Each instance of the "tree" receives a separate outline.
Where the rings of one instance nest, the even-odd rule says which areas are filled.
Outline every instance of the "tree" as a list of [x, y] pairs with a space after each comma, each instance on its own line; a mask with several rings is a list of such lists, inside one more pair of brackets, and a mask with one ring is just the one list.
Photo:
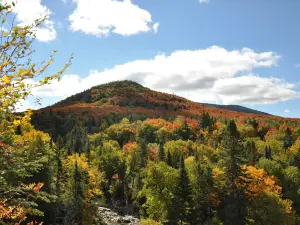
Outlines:
[[165, 143], [164, 147], [165, 151], [169, 151], [171, 156], [172, 162], [172, 166], [175, 168], [179, 168], [180, 164], [181, 157], [184, 153], [184, 155], [188, 155], [188, 151], [185, 151], [187, 144], [187, 142], [182, 140], [177, 140], [175, 141], [169, 141]]
[[[247, 213], [248, 221], [252, 224], [291, 224], [295, 224], [294, 212], [292, 210], [292, 202], [287, 199], [282, 199], [282, 188], [276, 183], [276, 179], [272, 176], [270, 176], [262, 169], [257, 169], [252, 166], [244, 166], [246, 177], [242, 178], [248, 180], [248, 185], [244, 186], [245, 190], [245, 194], [249, 200], [247, 206]], [[299, 181], [299, 173], [296, 168], [287, 169], [287, 174], [298, 177]], [[289, 189], [294, 187], [289, 182]]]
[[166, 161], [168, 165], [172, 167], [172, 157], [170, 152], [168, 149], [167, 153], [167, 157]]
[[73, 175], [73, 183], [72, 187], [73, 193], [73, 202], [74, 212], [73, 216], [74, 220], [73, 220], [76, 224], [81, 225], [83, 220], [82, 211], [83, 213], [83, 205], [84, 195], [84, 191], [82, 186], [84, 181], [78, 167], [77, 160], [75, 163]]
[[[201, 165], [200, 162], [194, 159], [190, 166], [186, 163], [187, 168], [193, 190], [193, 206], [191, 216], [191, 220], [190, 224], [203, 224], [208, 221], [212, 218], [212, 214], [211, 197], [213, 186], [212, 169], [208, 166]], [[190, 159], [189, 157], [186, 161]]]
[[94, 201], [102, 196], [103, 180], [104, 175], [98, 168], [96, 164], [89, 164], [87, 157], [83, 154], [74, 154], [66, 157], [63, 161], [64, 180], [62, 192], [63, 208], [61, 212], [63, 216], [63, 224], [91, 224], [92, 217], [95, 213], [94, 209], [95, 209]]
[[183, 155], [180, 162], [179, 176], [174, 195], [174, 197], [172, 200], [173, 203], [171, 208], [169, 209], [169, 213], [166, 219], [170, 222], [167, 224], [176, 224], [180, 221], [180, 224], [193, 224], [194, 218], [192, 217], [193, 215], [193, 209], [194, 209], [192, 193], [192, 187], [185, 167]]
[[237, 182], [240, 176], [244, 175], [241, 166], [244, 162], [243, 153], [243, 148], [239, 139], [240, 135], [237, 129], [236, 123], [232, 120], [228, 122], [228, 123], [224, 131], [221, 147], [225, 163], [225, 169], [227, 177], [227, 181], [228, 189], [224, 196], [218, 213], [220, 217], [225, 225], [230, 224], [234, 221], [236, 225], [241, 225], [246, 223], [246, 201], [245, 196], [242, 189], [237, 186]]
[[293, 139], [291, 129], [288, 127], [286, 130], [284, 139], [283, 143], [284, 141], [284, 149], [286, 150], [292, 146], [293, 144]]
[[185, 118], [181, 126], [182, 127], [177, 128], [175, 132], [176, 136], [180, 139], [185, 140], [193, 139], [195, 138], [195, 134], [193, 132], [190, 128]]
[[138, 142], [139, 159], [139, 164], [140, 168], [145, 168], [148, 160], [148, 148], [144, 139], [140, 138], [139, 137]]
[[200, 121], [199, 125], [200, 123], [200, 128], [204, 129], [210, 126], [210, 119], [211, 119], [209, 114], [206, 112], [204, 113], [203, 113], [201, 117]]
[[252, 165], [256, 164], [255, 163], [259, 158], [259, 154], [258, 154], [254, 140], [250, 140], [252, 139], [248, 140], [247, 140], [244, 147], [245, 148], [246, 156], [246, 157], [248, 164]]
[[[71, 64], [72, 55], [68, 63], [66, 63], [62, 69], [53, 75], [48, 76], [44, 76], [44, 73], [49, 66], [53, 63], [56, 52], [55, 50], [47, 62], [40, 63], [32, 61], [32, 54], [34, 51], [32, 48], [32, 44], [36, 37], [35, 30], [43, 24], [44, 19], [36, 18], [33, 24], [24, 26], [9, 25], [5, 18], [10, 18], [14, 4], [1, 3], [0, 8], [0, 14], [2, 26], [8, 27], [8, 31], [2, 31], [1, 35], [0, 60], [0, 121], [0, 136], [3, 142], [9, 140], [14, 132], [15, 127], [19, 126], [23, 117], [12, 114], [16, 107], [16, 104], [25, 99], [30, 95], [33, 87], [43, 86], [55, 79], [60, 79], [60, 77]], [[42, 74], [41, 79], [29, 85], [28, 79], [33, 81]]]
[[57, 142], [55, 150], [56, 169], [55, 182], [55, 194], [57, 197], [54, 211], [55, 215], [54, 222], [56, 223], [59, 216], [60, 216], [62, 209], [62, 193], [63, 173], [62, 156], [63, 144], [63, 140], [61, 136], [59, 135], [57, 139]]
[[90, 145], [86, 128], [79, 122], [77, 122], [71, 131], [68, 135], [69, 140], [69, 154], [76, 153], [85, 153], [89, 154], [90, 146]]
[[175, 169], [169, 166], [164, 162], [160, 162], [156, 163], [150, 162], [148, 168], [145, 172], [145, 176], [143, 180], [144, 185], [140, 195], [146, 197], [146, 201], [143, 205], [146, 211], [150, 218], [161, 221], [166, 221], [166, 218], [169, 212], [172, 208], [172, 197], [174, 194], [176, 185], [178, 178], [178, 171]]
[[[41, 189], [45, 186], [49, 188], [48, 178], [42, 169], [48, 169], [48, 162], [49, 156], [46, 152], [50, 151], [48, 144], [50, 139], [48, 135], [39, 131], [35, 131], [28, 123], [27, 126], [23, 126], [23, 132], [22, 136], [18, 135], [12, 137], [12, 144], [7, 144], [0, 141], [0, 169], [1, 173], [0, 184], [0, 200], [1, 204], [0, 221], [2, 221], [6, 224], [13, 224], [18, 223], [26, 219], [30, 219], [36, 216], [43, 216], [43, 212], [37, 203], [40, 202], [49, 203], [51, 196]], [[46, 185], [41, 182], [46, 181]], [[22, 125], [25, 125], [24, 120]], [[6, 214], [5, 211], [10, 212]], [[29, 118], [27, 118], [29, 123]]]
[[265, 151], [265, 158], [268, 159], [272, 160], [271, 146], [270, 148], [270, 146], [266, 146]]
[[117, 147], [116, 148], [117, 142], [115, 146], [114, 144], [114, 140], [109, 142], [105, 142], [104, 141], [103, 146], [97, 148], [98, 156], [98, 162], [99, 167], [104, 173], [108, 182], [108, 188], [111, 184], [113, 175], [118, 173], [119, 168], [122, 164], [122, 160], [121, 153]]
[[164, 161], [165, 159], [164, 145], [162, 141], [161, 141], [159, 145], [159, 149], [158, 158], [159, 161]]

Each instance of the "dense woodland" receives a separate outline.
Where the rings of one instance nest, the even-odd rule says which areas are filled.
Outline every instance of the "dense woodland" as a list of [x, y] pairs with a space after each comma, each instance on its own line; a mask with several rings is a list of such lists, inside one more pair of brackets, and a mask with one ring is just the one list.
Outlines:
[[[40, 25], [44, 20], [37, 20], [35, 24], [23, 27], [13, 26], [11, 30], [1, 33], [0, 93], [0, 224], [75, 224], [79, 225], [102, 224], [101, 217], [97, 215], [97, 207], [102, 206], [110, 208], [121, 214], [131, 214], [141, 219], [142, 225], [176, 224], [247, 225], [255, 224], [268, 225], [287, 225], [300, 224], [300, 121], [264, 115], [237, 113], [227, 110], [205, 107], [179, 97], [152, 91], [130, 81], [110, 83], [73, 96], [53, 106], [33, 112], [29, 110], [21, 114], [15, 114], [15, 105], [29, 95], [32, 88], [46, 84], [57, 78], [71, 65], [71, 61], [67, 62], [61, 71], [51, 76], [43, 76], [35, 86], [31, 86], [25, 81], [38, 77], [53, 63], [53, 55], [38, 68], [29, 60], [32, 52], [31, 45], [34, 34], [31, 29]], [[13, 5], [0, 5], [0, 14], [4, 25]]]

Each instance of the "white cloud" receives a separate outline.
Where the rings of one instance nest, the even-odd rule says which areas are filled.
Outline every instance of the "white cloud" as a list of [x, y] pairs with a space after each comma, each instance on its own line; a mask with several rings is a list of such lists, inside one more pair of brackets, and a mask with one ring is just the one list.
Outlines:
[[47, 18], [44, 22], [43, 25], [35, 29], [36, 33], [36, 36], [39, 41], [46, 42], [56, 39], [57, 34], [54, 26], [54, 22], [48, 18], [51, 14], [51, 12], [46, 6], [42, 4], [41, 0], [20, 0], [16, 1], [8, 0], [3, 0], [4, 3], [9, 3], [10, 5], [13, 1], [17, 4], [13, 8], [13, 12], [17, 14], [17, 19], [20, 23], [19, 24], [20, 26], [29, 25], [33, 24], [35, 20], [47, 16]]
[[158, 23], [155, 23], [153, 26], [153, 30], [155, 34], [156, 32], [157, 34], [158, 30], [160, 24]]
[[200, 4], [205, 3], [209, 3], [211, 1], [209, 0], [199, 0], [199, 2]]
[[264, 78], [257, 76], [251, 75], [245, 75], [245, 76], [222, 79], [217, 80], [213, 88], [213, 92], [218, 94], [219, 98], [223, 99], [223, 104], [236, 104], [234, 103], [255, 104], [257, 103], [262, 104], [268, 104], [280, 101], [285, 101], [293, 98], [297, 96], [297, 92], [293, 90], [294, 85], [287, 83], [283, 80], [276, 78]]
[[285, 111], [284, 109], [284, 113], [290, 113], [290, 110], [286, 109]]
[[158, 27], [158, 23], [153, 23], [151, 14], [147, 11], [132, 3], [131, 0], [124, 0], [120, 1], [110, 0], [72, 0], [77, 6], [73, 13], [69, 16], [69, 20], [71, 23], [71, 31], [80, 31], [84, 33], [99, 36], [108, 36], [111, 32], [125, 36], [130, 36], [142, 32], [148, 32], [153, 29], [155, 33]]
[[32, 101], [26, 100], [22, 100], [16, 104], [15, 109], [16, 112], [23, 112], [29, 109], [33, 109], [32, 110], [38, 109], [38, 105], [33, 103]]
[[294, 89], [294, 85], [286, 82], [280, 79], [271, 77], [267, 78], [252, 75], [252, 70], [261, 67], [269, 67], [276, 66], [276, 62], [281, 57], [273, 52], [267, 52], [257, 53], [250, 49], [246, 48], [239, 50], [229, 51], [220, 47], [214, 46], [203, 50], [190, 50], [176, 51], [168, 55], [157, 55], [153, 59], [145, 60], [137, 60], [113, 67], [113, 68], [102, 71], [91, 71], [89, 77], [81, 78], [77, 75], [65, 75], [59, 83], [55, 82], [46, 87], [36, 89], [34, 94], [40, 96], [60, 96], [63, 98], [94, 86], [112, 81], [128, 79], [133, 80], [152, 89], [176, 94], [198, 102], [221, 102], [225, 104], [247, 103], [252, 104], [267, 104], [292, 99], [300, 96]]

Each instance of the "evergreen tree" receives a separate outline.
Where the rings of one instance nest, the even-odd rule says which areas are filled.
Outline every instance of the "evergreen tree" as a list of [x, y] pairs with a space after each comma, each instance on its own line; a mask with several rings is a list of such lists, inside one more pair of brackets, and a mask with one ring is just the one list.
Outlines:
[[284, 149], [286, 150], [292, 146], [293, 142], [292, 133], [290, 128], [288, 127], [286, 130], [284, 139], [283, 143], [284, 141]]
[[245, 144], [245, 150], [247, 161], [249, 165], [254, 165], [255, 163], [259, 158], [259, 156], [257, 152], [255, 142], [252, 140], [247, 140]]
[[83, 225], [83, 203], [84, 197], [83, 182], [83, 178], [81, 173], [78, 167], [77, 161], [76, 160], [74, 167], [73, 177], [72, 186], [72, 202], [69, 206], [67, 210], [68, 211], [67, 215], [65, 219], [66, 224], [72, 224]]
[[62, 196], [61, 198], [62, 190], [62, 184], [63, 180], [62, 178], [63, 172], [62, 159], [61, 154], [63, 146], [63, 141], [61, 136], [59, 135], [57, 139], [57, 142], [55, 152], [56, 168], [56, 172], [55, 191], [56, 199], [55, 203], [54, 218], [54, 224], [60, 224], [62, 221], [61, 222], [59, 218], [62, 216]]
[[212, 190], [211, 190], [213, 185], [212, 182], [212, 175], [210, 167], [205, 170], [202, 168], [199, 162], [197, 162], [196, 169], [197, 167], [196, 174], [196, 181], [195, 186], [193, 189], [193, 203], [194, 207], [192, 209], [191, 217], [192, 219], [190, 224], [196, 225], [200, 224], [204, 224], [210, 217], [210, 210], [211, 212], [210, 203], [210, 195]]
[[193, 213], [193, 206], [192, 187], [185, 167], [183, 155], [180, 162], [180, 166], [179, 170], [180, 170], [178, 182], [174, 195], [173, 203], [170, 216], [171, 214], [174, 218], [170, 221], [173, 223], [174, 222], [180, 222], [180, 224], [192, 224], [194, 219], [193, 216], [192, 211]]
[[266, 158], [271, 160], [272, 158], [271, 147], [270, 146], [266, 146], [265, 151], [265, 158]]
[[243, 149], [239, 140], [240, 136], [235, 123], [232, 119], [226, 126], [225, 131], [223, 135], [222, 148], [222, 153], [225, 161], [228, 189], [223, 197], [221, 205], [220, 203], [219, 215], [225, 225], [231, 225], [234, 220], [234, 224], [238, 225], [242, 225], [246, 223], [246, 199], [243, 190], [237, 186], [237, 182], [240, 176], [244, 175], [241, 166], [244, 162], [243, 153]]
[[19, 124], [16, 128], [16, 132], [15, 130], [16, 135], [22, 135], [22, 129], [20, 125]]
[[59, 135], [58, 137], [56, 149], [56, 166], [57, 164], [56, 173], [57, 173], [56, 176], [56, 194], [59, 199], [60, 197], [61, 191], [62, 173], [62, 164], [61, 153], [63, 146], [63, 141], [61, 136]]
[[203, 113], [200, 119], [200, 128], [204, 129], [209, 128], [207, 129], [211, 130], [212, 126], [215, 122], [214, 118], [209, 115], [210, 114], [206, 112], [204, 113]]
[[86, 128], [82, 126], [80, 122], [77, 122], [71, 131], [68, 135], [70, 141], [69, 142], [69, 152], [70, 154], [75, 153], [79, 153], [79, 154], [83, 153], [87, 153], [88, 155], [89, 147], [89, 141], [88, 137], [87, 130]]
[[173, 167], [172, 162], [172, 157], [170, 152], [168, 149], [167, 156], [167, 164], [172, 167]]
[[183, 140], [188, 140], [192, 138], [193, 138], [193, 134], [185, 118], [184, 121], [182, 125], [178, 130], [177, 133], [178, 133], [178, 137]]
[[143, 138], [139, 138], [138, 140], [139, 154], [139, 164], [140, 168], [145, 168], [147, 163], [148, 157], [148, 148], [146, 143], [144, 139]]
[[164, 161], [165, 159], [164, 145], [163, 141], [160, 141], [159, 147], [158, 160], [160, 161]]

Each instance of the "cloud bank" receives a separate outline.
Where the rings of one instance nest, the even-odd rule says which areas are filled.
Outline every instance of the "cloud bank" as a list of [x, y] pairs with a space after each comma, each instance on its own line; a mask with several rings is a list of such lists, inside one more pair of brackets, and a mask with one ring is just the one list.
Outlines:
[[75, 74], [71, 74], [63, 76], [61, 82], [55, 82], [45, 87], [39, 88], [34, 90], [34, 94], [41, 97], [46, 96], [58, 96], [63, 98], [87, 89], [93, 86], [113, 81], [126, 79], [135, 81], [145, 86], [155, 90], [176, 94], [198, 102], [208, 102], [226, 104], [269, 104], [292, 99], [299, 97], [299, 93], [295, 89], [295, 85], [278, 78], [272, 77], [263, 77], [253, 74], [253, 69], [258, 68], [275, 66], [280, 56], [273, 52], [264, 52], [258, 53], [248, 48], [230, 51], [217, 46], [213, 46], [206, 49], [176, 51], [168, 55], [163, 54], [147, 60], [137, 60], [120, 65], [117, 65], [112, 68], [100, 71], [95, 70], [90, 72], [89, 76], [82, 78]]
[[156, 33], [158, 29], [159, 24], [152, 21], [152, 15], [147, 10], [143, 9], [136, 5], [131, 2], [131, 0], [116, 1], [114, 0], [72, 0], [76, 4], [76, 8], [68, 18], [71, 24], [70, 28], [73, 31], [80, 31], [86, 34], [94, 35], [99, 36], [106, 36], [113, 33], [125, 36], [129, 36], [143, 32], [147, 32], [152, 31]]

